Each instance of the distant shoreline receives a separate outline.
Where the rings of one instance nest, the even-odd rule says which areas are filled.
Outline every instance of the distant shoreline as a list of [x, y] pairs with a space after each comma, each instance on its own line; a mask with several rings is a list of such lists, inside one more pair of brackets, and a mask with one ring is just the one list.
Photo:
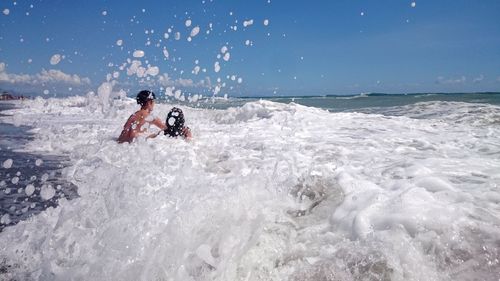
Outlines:
[[0, 101], [18, 100], [24, 100], [29, 98], [23, 95], [17, 95], [11, 94], [7, 92], [2, 92], [4, 93], [0, 94]]
[[[420, 92], [398, 93], [369, 92], [353, 94], [316, 94], [294, 95], [282, 94], [284, 95], [276, 94], [263, 94], [251, 96], [247, 95], [233, 94], [229, 93], [227, 94], [228, 98], [251, 99], [270, 99], [313, 98], [336, 97], [350, 97], [367, 96], [371, 97], [380, 96], [388, 97], [393, 96], [407, 96], [430, 95], [441, 95], [441, 96], [474, 94], [483, 95], [500, 95], [500, 91], [487, 91], [483, 92]], [[0, 89], [2, 93], [0, 96], [0, 101], [18, 100], [33, 99], [37, 97], [48, 98], [50, 97], [46, 95], [30, 93], [21, 93], [11, 90]], [[204, 97], [213, 97], [209, 94], [211, 93], [186, 91], [185, 93], [192, 95], [196, 94], [200, 94]], [[71, 96], [85, 96], [86, 92], [79, 94], [55, 96], [50, 96], [52, 98], [65, 98]], [[128, 97], [135, 98], [135, 92], [131, 91], [128, 91]], [[223, 98], [223, 96], [219, 95], [215, 98]], [[157, 91], [159, 92], [161, 98], [161, 91]], [[156, 92], [155, 89], [152, 90]]]

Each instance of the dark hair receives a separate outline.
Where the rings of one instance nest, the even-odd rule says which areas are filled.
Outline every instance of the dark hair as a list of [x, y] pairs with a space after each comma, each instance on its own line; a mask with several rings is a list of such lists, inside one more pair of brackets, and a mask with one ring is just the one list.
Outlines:
[[143, 90], [138, 93], [136, 99], [137, 103], [142, 106], [146, 105], [147, 101], [152, 100], [153, 100], [156, 98], [154, 93], [151, 91], [147, 90]]
[[183, 135], [184, 124], [185, 122], [184, 116], [182, 110], [178, 108], [174, 107], [175, 108], [172, 108], [168, 114], [165, 122], [167, 127], [164, 132], [165, 135], [169, 135], [171, 137], [175, 137]]

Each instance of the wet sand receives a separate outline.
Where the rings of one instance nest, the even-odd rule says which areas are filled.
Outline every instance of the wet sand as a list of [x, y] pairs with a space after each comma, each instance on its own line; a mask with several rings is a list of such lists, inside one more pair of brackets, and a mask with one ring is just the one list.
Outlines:
[[[15, 126], [11, 124], [4, 123], [3, 120], [6, 115], [3, 111], [15, 108], [13, 104], [8, 102], [0, 102], [0, 220], [0, 232], [4, 228], [26, 219], [41, 212], [47, 208], [57, 206], [58, 199], [63, 197], [69, 199], [77, 197], [76, 186], [61, 179], [61, 170], [65, 165], [66, 158], [56, 155], [39, 155], [30, 153], [23, 151], [23, 146], [33, 138], [33, 134], [29, 133], [30, 127], [22, 126]], [[46, 194], [41, 194], [43, 188], [45, 191], [53, 189], [56, 193], [49, 199]], [[9, 165], [11, 159], [12, 165]]]

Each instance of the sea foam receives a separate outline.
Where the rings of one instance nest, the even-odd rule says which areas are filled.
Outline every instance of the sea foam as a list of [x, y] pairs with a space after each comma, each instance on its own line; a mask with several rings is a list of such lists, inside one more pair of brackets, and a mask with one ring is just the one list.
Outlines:
[[[96, 95], [58, 99], [38, 99], [21, 102], [10, 121], [36, 127], [34, 139], [23, 148], [27, 151], [52, 152], [69, 155], [71, 164], [63, 170], [63, 177], [77, 186], [80, 197], [72, 200], [60, 199], [58, 208], [50, 208], [31, 219], [6, 228], [0, 235], [1, 262], [7, 279], [68, 280], [379, 280], [494, 280], [500, 271], [498, 240], [500, 235], [499, 183], [499, 125], [477, 126], [477, 119], [458, 122], [445, 118], [416, 118], [357, 113], [335, 113], [291, 103], [285, 104], [263, 101], [248, 102], [242, 106], [219, 110], [182, 107], [194, 137], [190, 142], [161, 136], [148, 140], [140, 138], [131, 144], [119, 144], [115, 141], [125, 121], [137, 108], [134, 100], [125, 98], [99, 102]], [[416, 105], [422, 111], [454, 110], [443, 104]], [[173, 104], [156, 104], [155, 113], [164, 117]], [[47, 189], [46, 196], [53, 194]]]

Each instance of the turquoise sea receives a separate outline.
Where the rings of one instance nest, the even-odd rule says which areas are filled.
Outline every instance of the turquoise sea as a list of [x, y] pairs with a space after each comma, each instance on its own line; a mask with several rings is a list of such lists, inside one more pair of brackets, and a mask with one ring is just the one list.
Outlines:
[[270, 98], [270, 100], [287, 103], [292, 102], [304, 105], [326, 109], [333, 112], [346, 111], [352, 111], [373, 109], [380, 108], [378, 109], [397, 106], [404, 106], [417, 103], [426, 102], [436, 102], [434, 101], [451, 102], [482, 103], [500, 105], [500, 93], [464, 93], [442, 94], [417, 93], [415, 94], [393, 94], [371, 93], [366, 94], [347, 96], [333, 95], [327, 96], [305, 97], [294, 97]]
[[[373, 113], [378, 111], [382, 112], [386, 112], [388, 108], [406, 106], [419, 103], [430, 102], [461, 102], [466, 103], [500, 105], [500, 92], [487, 92], [483, 93], [422, 93], [400, 94], [373, 93], [354, 95], [328, 95], [322, 96], [306, 95], [302, 96], [258, 97], [230, 97], [226, 99], [212, 99], [208, 98], [203, 102], [199, 102], [195, 104], [187, 102], [180, 102], [185, 105], [205, 108], [224, 109], [229, 107], [240, 106], [248, 102], [262, 99], [283, 103], [290, 103], [292, 102], [306, 106], [320, 108], [328, 110], [332, 112], [360, 112]], [[167, 99], [166, 102], [179, 103], [177, 100]]]

